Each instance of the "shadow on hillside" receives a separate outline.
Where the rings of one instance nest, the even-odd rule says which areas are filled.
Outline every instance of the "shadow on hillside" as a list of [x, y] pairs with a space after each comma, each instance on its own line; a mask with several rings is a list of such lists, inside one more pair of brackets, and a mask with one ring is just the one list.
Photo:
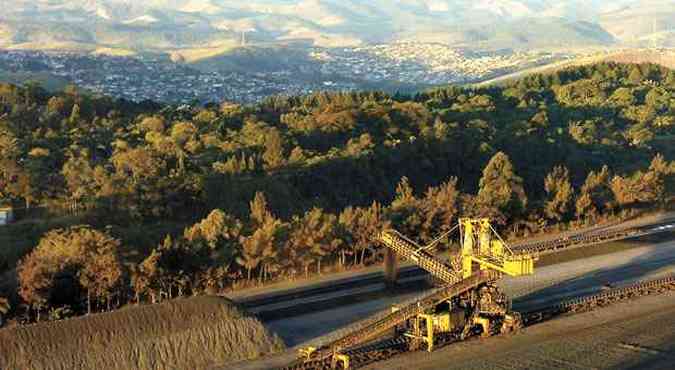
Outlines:
[[[494, 98], [497, 111], [488, 112], [477, 107], [464, 112], [447, 110], [440, 114], [445, 122], [459, 122], [459, 127], [449, 131], [447, 139], [414, 137], [422, 126], [420, 122], [391, 124], [383, 126], [377, 120], [373, 122], [360, 120], [354, 129], [356, 133], [369, 132], [378, 144], [374, 150], [352, 156], [330, 155], [326, 160], [316, 161], [265, 173], [261, 172], [243, 178], [231, 177], [225, 180], [218, 179], [219, 187], [226, 180], [229, 193], [216, 196], [215, 202], [246, 211], [248, 202], [256, 191], [265, 191], [277, 215], [284, 217], [304, 212], [316, 206], [332, 211], [338, 211], [348, 206], [366, 206], [375, 201], [387, 203], [392, 199], [396, 185], [402, 176], [408, 177], [417, 193], [421, 194], [428, 186], [435, 186], [453, 176], [458, 176], [460, 191], [475, 193], [483, 168], [496, 151], [505, 151], [514, 164], [516, 173], [524, 179], [524, 185], [530, 199], [539, 199], [545, 194], [541, 179], [556, 165], [564, 164], [570, 169], [573, 182], [577, 188], [582, 184], [588, 172], [607, 165], [621, 175], [632, 172], [648, 163], [654, 154], [649, 148], [628, 147], [623, 143], [599, 142], [605, 136], [616, 138], [616, 134], [625, 128], [617, 109], [604, 107], [568, 106], [552, 103], [548, 109], [550, 124], [545, 128], [531, 124], [530, 120], [539, 109], [516, 107], [497, 92]], [[597, 120], [598, 132], [597, 142], [586, 144], [575, 141], [568, 133], [569, 122], [586, 120]], [[323, 134], [318, 129], [299, 141], [329, 141], [330, 146], [343, 146], [348, 138], [357, 138], [358, 134], [335, 133]], [[384, 146], [381, 142], [392, 127], [401, 141], [397, 145]], [[487, 121], [487, 127], [468, 123], [477, 119]], [[478, 91], [486, 95], [491, 92]]]

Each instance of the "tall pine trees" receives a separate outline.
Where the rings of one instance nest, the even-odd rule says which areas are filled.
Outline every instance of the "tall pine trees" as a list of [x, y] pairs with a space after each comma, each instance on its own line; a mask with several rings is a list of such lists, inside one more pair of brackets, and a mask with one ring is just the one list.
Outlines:
[[482, 216], [487, 217], [491, 217], [504, 224], [508, 219], [516, 217], [524, 211], [527, 205], [527, 198], [523, 186], [523, 180], [515, 174], [514, 168], [508, 156], [502, 152], [497, 152], [490, 160], [484, 169], [479, 184], [479, 189], [476, 200], [476, 204], [479, 208], [477, 213]]

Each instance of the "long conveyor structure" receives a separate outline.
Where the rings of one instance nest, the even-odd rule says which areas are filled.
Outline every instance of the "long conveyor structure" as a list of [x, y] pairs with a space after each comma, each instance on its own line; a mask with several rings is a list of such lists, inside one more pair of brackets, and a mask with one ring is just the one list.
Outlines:
[[599, 231], [593, 231], [569, 235], [550, 240], [539, 242], [520, 243], [513, 246], [513, 251], [518, 254], [527, 254], [541, 256], [575, 248], [588, 246], [633, 238], [649, 234], [648, 232], [637, 228], [630, 228], [628, 229], [605, 230]]
[[462, 279], [461, 273], [452, 269], [452, 267], [437, 258], [425, 249], [396, 231], [394, 230], [386, 230], [380, 234], [379, 240], [386, 246], [402, 257], [412, 261], [435, 277], [447, 284], [454, 284]]
[[[419, 348], [420, 343], [425, 344], [428, 351], [433, 350], [435, 342], [446, 343], [447, 338], [462, 339], [471, 334], [489, 335], [517, 330], [522, 324], [521, 315], [510, 311], [508, 299], [495, 284], [503, 275], [517, 276], [528, 275], [534, 273], [534, 264], [538, 257], [559, 250], [637, 236], [648, 232], [637, 228], [597, 230], [565, 235], [549, 241], [523, 243], [510, 246], [500, 237], [486, 218], [462, 218], [456, 227], [442, 235], [426, 246], [422, 246], [395, 230], [383, 230], [376, 240], [397, 256], [412, 261], [435, 278], [437, 287], [429, 293], [402, 306], [393, 308], [391, 313], [378, 315], [359, 325], [348, 329], [336, 339], [317, 348], [309, 347], [300, 350], [302, 369], [312, 369], [331, 358], [333, 369], [339, 365], [346, 369], [350, 368], [350, 356], [357, 356], [361, 349], [389, 342], [406, 343], [407, 350]], [[455, 230], [459, 230], [460, 251], [447, 263], [430, 252], [437, 242]], [[385, 260], [395, 280], [396, 272], [396, 258], [389, 254]], [[395, 336], [383, 342], [375, 341], [386, 337], [389, 333]]]
[[389, 333], [406, 336], [413, 339], [411, 345], [417, 347], [419, 343], [425, 343], [428, 351], [434, 348], [435, 335], [443, 333], [459, 333], [463, 337], [477, 327], [484, 336], [499, 331], [510, 330], [519, 325], [519, 320], [509, 313], [507, 300], [494, 284], [504, 274], [517, 276], [532, 273], [533, 258], [526, 255], [515, 255], [494, 231], [486, 219], [461, 219], [459, 226], [462, 245], [461, 266], [454, 266], [439, 259], [422, 246], [394, 230], [385, 230], [378, 235], [378, 241], [401, 257], [412, 261], [435, 277], [441, 285], [430, 293], [400, 308], [394, 308], [390, 314], [377, 318], [363, 326], [352, 330], [335, 340], [317, 348], [313, 347], [303, 348], [301, 352], [305, 362], [322, 361], [331, 358], [334, 367], [340, 362], [345, 369], [350, 367], [349, 351]]
[[313, 359], [318, 360], [330, 357], [373, 339], [383, 334], [408, 320], [426, 312], [441, 302], [450, 300], [460, 295], [468, 292], [482, 285], [498, 280], [501, 275], [497, 272], [486, 270], [477, 273], [471, 277], [466, 279], [460, 279], [454, 284], [448, 285], [437, 289], [428, 295], [362, 328], [349, 333], [334, 341], [314, 350], [307, 354]]

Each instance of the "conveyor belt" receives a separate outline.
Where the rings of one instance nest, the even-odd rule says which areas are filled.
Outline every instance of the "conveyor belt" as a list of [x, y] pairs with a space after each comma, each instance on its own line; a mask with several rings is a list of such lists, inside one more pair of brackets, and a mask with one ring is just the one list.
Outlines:
[[405, 258], [413, 261], [419, 266], [447, 284], [453, 284], [461, 280], [461, 274], [453, 270], [452, 267], [439, 260], [430, 253], [398, 232], [394, 230], [385, 230], [380, 236], [379, 240], [399, 255]]
[[318, 349], [312, 356], [313, 359], [320, 359], [325, 358], [375, 338], [396, 326], [424, 312], [435, 305], [441, 302], [452, 298], [492, 281], [496, 281], [500, 277], [499, 273], [488, 270], [484, 270], [468, 278], [447, 286], [438, 289], [426, 296], [413, 303], [406, 306], [378, 320], [367, 326], [350, 333]]
[[[571, 314], [588, 311], [593, 309], [644, 296], [661, 294], [670, 291], [675, 291], [675, 276], [669, 276], [664, 278], [639, 282], [628, 286], [614, 289], [589, 296], [579, 297], [549, 306], [521, 313], [525, 326], [530, 326], [564, 314]], [[402, 336], [384, 341], [346, 351], [351, 358], [353, 364], [360, 365], [388, 359], [396, 355], [410, 351], [406, 343], [410, 339]], [[316, 361], [312, 363], [296, 363], [283, 370], [314, 370], [331, 369], [330, 362], [325, 359], [321, 361]], [[445, 340], [445, 344], [456, 341], [456, 339]]]
[[578, 247], [587, 246], [635, 237], [648, 234], [646, 232], [633, 227], [629, 229], [613, 230], [606, 230], [598, 232], [589, 232], [562, 237], [542, 242], [527, 243], [512, 245], [511, 248], [515, 254], [521, 254], [544, 255], [557, 252], [564, 249], [572, 249]]

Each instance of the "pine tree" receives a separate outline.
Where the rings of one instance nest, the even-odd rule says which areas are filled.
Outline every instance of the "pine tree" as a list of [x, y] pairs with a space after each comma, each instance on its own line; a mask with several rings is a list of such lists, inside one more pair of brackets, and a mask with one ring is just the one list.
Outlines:
[[374, 243], [373, 238], [383, 230], [389, 227], [390, 223], [385, 216], [383, 207], [378, 202], [373, 202], [369, 208], [358, 208], [348, 207], [340, 214], [338, 222], [347, 235], [346, 242], [353, 246], [354, 264], [364, 264], [367, 252], [374, 253]]
[[423, 222], [421, 232], [421, 240], [430, 240], [434, 238], [438, 235], [449, 230], [454, 226], [458, 211], [459, 192], [457, 189], [457, 183], [458, 179], [452, 176], [449, 180], [437, 187], [432, 187], [428, 189], [422, 201], [422, 206]]
[[281, 224], [278, 220], [270, 218], [256, 228], [250, 236], [242, 237], [240, 240], [242, 248], [241, 254], [237, 259], [237, 263], [247, 270], [247, 279], [250, 281], [252, 277], [252, 271], [259, 267], [259, 280], [264, 280], [268, 274], [270, 268], [274, 269], [277, 256], [279, 252], [276, 241]]
[[253, 224], [252, 227], [258, 227], [266, 222], [273, 217], [271, 213], [268, 208], [267, 201], [264, 193], [260, 192], [256, 192], [253, 200], [249, 203], [250, 213], [250, 220]]
[[172, 144], [172, 151], [178, 160], [178, 168], [180, 172], [184, 172], [186, 167], [185, 161], [188, 157], [188, 153], [195, 152], [194, 148], [199, 147], [196, 143], [198, 130], [194, 124], [190, 122], [177, 122], [171, 129], [171, 134], [170, 136]]
[[673, 165], [668, 163], [661, 154], [657, 154], [651, 162], [650, 166], [646, 172], [638, 171], [629, 177], [614, 176], [611, 181], [610, 186], [613, 194], [617, 202], [621, 205], [629, 205], [636, 202], [649, 203], [655, 203], [663, 206], [667, 200], [667, 193], [669, 181], [675, 172]]
[[266, 278], [269, 274], [278, 268], [278, 257], [280, 253], [280, 245], [284, 243], [279, 239], [284, 228], [284, 224], [273, 216], [268, 207], [265, 195], [261, 192], [256, 192], [255, 196], [249, 204], [250, 211], [248, 229], [239, 237], [241, 246], [241, 253], [236, 258], [237, 263], [247, 270], [247, 277], [250, 282], [253, 270], [260, 267], [259, 274], [260, 279]]
[[[19, 294], [25, 301], [39, 310], [55, 296], [55, 292], [57, 280], [62, 283], [78, 285], [67, 291], [78, 292], [77, 286], [82, 288], [86, 295], [84, 299], [90, 313], [92, 298], [96, 300], [104, 300], [118, 288], [122, 277], [122, 267], [119, 256], [120, 242], [107, 234], [93, 229], [87, 226], [80, 226], [67, 229], [56, 229], [45, 234], [36, 248], [19, 263], [18, 270], [20, 288]], [[83, 297], [61, 297], [76, 302], [81, 301]]]
[[138, 126], [142, 132], [153, 132], [162, 133], [165, 128], [165, 121], [163, 117], [158, 115], [155, 115], [146, 117], [140, 122]]
[[109, 308], [111, 295], [120, 285], [122, 278], [122, 269], [117, 250], [120, 244], [118, 243], [107, 243], [96, 250], [91, 250], [87, 252], [84, 264], [78, 275], [81, 286], [87, 290], [88, 313], [92, 312], [90, 303], [92, 295], [96, 300], [103, 300], [107, 303]]
[[480, 213], [484, 216], [495, 217], [503, 223], [508, 215], [512, 216], [520, 213], [525, 210], [527, 203], [527, 198], [522, 183], [522, 179], [515, 174], [512, 163], [507, 155], [502, 152], [497, 152], [490, 160], [483, 171], [483, 175], [479, 183], [479, 189], [477, 197], [477, 202], [480, 208]]
[[1, 320], [1, 315], [4, 315], [8, 313], [11, 307], [11, 306], [8, 299], [3, 297], [0, 297], [0, 318]]
[[75, 213], [82, 209], [90, 208], [94, 206], [96, 199], [97, 187], [94, 174], [94, 170], [87, 159], [80, 156], [75, 156], [69, 158], [63, 166], [61, 173], [66, 181], [68, 192], [67, 198], [71, 212]]
[[76, 125], [80, 122], [81, 118], [80, 107], [78, 104], [74, 104], [69, 119], [70, 124], [72, 125]]
[[557, 166], [545, 177], [545, 190], [548, 196], [544, 206], [544, 211], [547, 217], [554, 220], [559, 221], [565, 220], [570, 210], [573, 194], [573, 189], [569, 177], [569, 170], [563, 166]]
[[629, 82], [636, 85], [640, 85], [642, 82], [644, 78], [642, 72], [639, 67], [638, 65], [634, 65], [631, 70], [627, 78]]
[[145, 294], [149, 294], [151, 298], [151, 303], [157, 303], [158, 294], [160, 289], [159, 277], [160, 275], [159, 260], [161, 256], [159, 250], [155, 248], [151, 252], [143, 261], [132, 269], [131, 282], [136, 298], [136, 302], [140, 304], [141, 297]]
[[4, 324], [4, 316], [8, 314], [11, 308], [11, 307], [10, 303], [8, 299], [0, 296], [0, 327], [1, 329]]
[[413, 195], [413, 190], [407, 177], [403, 177], [397, 186], [396, 191], [396, 195], [390, 206], [391, 220], [394, 227], [406, 235], [413, 236], [419, 233], [422, 222], [421, 202]]
[[272, 129], [266, 136], [264, 145], [265, 149], [263, 155], [263, 159], [265, 163], [267, 169], [275, 169], [281, 167], [286, 161], [284, 151], [284, 146], [283, 139], [281, 135], [277, 129]]
[[31, 177], [27, 167], [22, 161], [22, 153], [20, 149], [21, 144], [17, 137], [7, 128], [0, 125], [0, 198], [23, 198], [28, 209], [31, 203], [36, 199], [36, 190], [31, 181]]
[[310, 264], [317, 263], [317, 272], [321, 274], [321, 262], [327, 256], [333, 255], [341, 243], [336, 227], [337, 221], [336, 217], [330, 214], [324, 213], [322, 209], [315, 208], [305, 213], [303, 217], [298, 217], [294, 218], [291, 232], [289, 238], [289, 246], [294, 253], [293, 254], [300, 262], [307, 276]]
[[642, 198], [643, 200], [657, 202], [663, 205], [667, 200], [668, 190], [673, 190], [672, 181], [675, 174], [675, 162], [668, 163], [665, 159], [662, 154], [658, 153], [652, 160], [648, 170], [640, 182], [642, 186], [642, 193], [646, 193]]
[[219, 209], [215, 209], [206, 218], [191, 227], [185, 229], [184, 234], [184, 238], [190, 243], [199, 243], [204, 242], [209, 249], [227, 256], [234, 256], [236, 247], [234, 243], [238, 240], [242, 230], [242, 223], [237, 219]]
[[613, 203], [614, 199], [609, 183], [610, 177], [609, 168], [604, 165], [600, 172], [591, 171], [588, 175], [580, 191], [579, 197], [576, 202], [576, 215], [578, 219], [594, 220], [603, 212], [613, 209], [614, 205]]

